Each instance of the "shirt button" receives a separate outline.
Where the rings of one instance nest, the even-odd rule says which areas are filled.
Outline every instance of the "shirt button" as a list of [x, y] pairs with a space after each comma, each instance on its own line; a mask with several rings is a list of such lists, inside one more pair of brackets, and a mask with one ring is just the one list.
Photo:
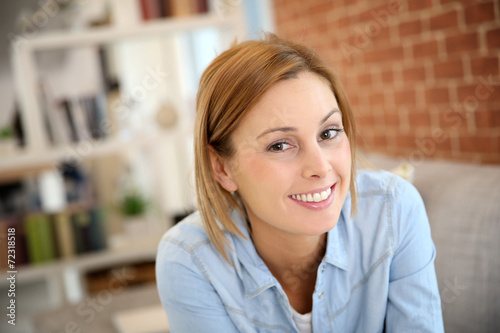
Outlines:
[[322, 265], [321, 272], [325, 272], [326, 269], [324, 265], [323, 267]]
[[318, 298], [321, 299], [324, 295], [323, 291], [322, 293], [321, 291], [318, 295]]

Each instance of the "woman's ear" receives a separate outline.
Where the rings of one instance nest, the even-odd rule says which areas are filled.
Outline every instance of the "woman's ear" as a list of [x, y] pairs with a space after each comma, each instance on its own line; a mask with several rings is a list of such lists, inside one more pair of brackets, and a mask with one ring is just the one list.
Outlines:
[[212, 171], [216, 180], [225, 190], [229, 192], [235, 192], [238, 188], [237, 184], [234, 181], [231, 176], [230, 164], [227, 159], [220, 156], [210, 144], [208, 147], [209, 151], [209, 155], [211, 163]]

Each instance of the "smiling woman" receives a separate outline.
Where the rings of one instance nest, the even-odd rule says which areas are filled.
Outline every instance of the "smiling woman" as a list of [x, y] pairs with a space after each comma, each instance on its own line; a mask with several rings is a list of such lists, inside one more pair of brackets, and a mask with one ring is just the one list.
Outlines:
[[265, 39], [240, 43], [218, 56], [202, 75], [197, 101], [197, 116], [195, 132], [195, 165], [199, 210], [166, 233], [160, 244], [157, 259], [157, 280], [159, 293], [173, 332], [302, 332], [413, 331], [438, 332], [443, 330], [439, 296], [434, 269], [435, 250], [422, 200], [412, 185], [387, 172], [368, 171], [355, 175], [355, 152], [356, 134], [353, 114], [339, 80], [312, 50], [269, 34]]

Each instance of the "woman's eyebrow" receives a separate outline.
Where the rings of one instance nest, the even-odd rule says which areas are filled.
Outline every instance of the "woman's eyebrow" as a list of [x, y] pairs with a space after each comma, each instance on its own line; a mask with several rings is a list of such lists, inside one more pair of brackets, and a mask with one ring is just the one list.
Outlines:
[[[266, 130], [257, 136], [256, 140], [257, 139], [261, 138], [261, 137], [270, 133], [279, 131], [282, 132], [290, 132], [297, 131], [297, 128], [293, 127], [276, 127], [278, 128], [273, 128]], [[333, 114], [338, 113], [336, 112], [341, 113], [341, 111], [337, 108], [331, 110], [320, 122], [319, 124], [320, 126], [326, 122]]]
[[336, 108], [332, 110], [322, 119], [322, 121], [318, 124], [320, 125], [324, 124], [333, 114], [338, 112], [338, 113], [342, 114], [341, 113], [340, 109]]
[[296, 131], [298, 130], [294, 127], [280, 127], [278, 128], [273, 128], [266, 130], [259, 135], [258, 134], [257, 139], [261, 138], [261, 137], [273, 132], [281, 131], [282, 132], [289, 132]]

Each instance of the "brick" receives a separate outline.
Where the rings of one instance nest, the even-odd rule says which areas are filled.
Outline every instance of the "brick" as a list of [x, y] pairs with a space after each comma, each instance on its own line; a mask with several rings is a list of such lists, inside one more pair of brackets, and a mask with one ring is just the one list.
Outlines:
[[412, 127], [430, 127], [431, 125], [431, 121], [429, 112], [413, 111], [408, 114], [411, 128]]
[[307, 14], [312, 15], [314, 15], [320, 13], [325, 13], [335, 9], [335, 4], [330, 1], [323, 1], [316, 4], [311, 5], [307, 11]]
[[370, 73], [365, 73], [358, 76], [358, 84], [364, 86], [371, 85], [372, 83], [372, 78]]
[[404, 82], [411, 82], [413, 83], [419, 81], [425, 81], [426, 77], [426, 72], [424, 67], [423, 66], [420, 66], [416, 67], [404, 69], [403, 69], [402, 73]]
[[487, 45], [488, 49], [491, 49], [500, 48], [500, 28], [496, 28], [496, 29], [491, 30], [486, 33]]
[[369, 102], [372, 105], [384, 105], [385, 103], [385, 98], [383, 92], [375, 92], [371, 94], [370, 93]]
[[436, 104], [445, 103], [449, 103], [449, 92], [448, 88], [428, 88], [425, 92], [426, 103]]
[[441, 0], [440, 2], [441, 4], [456, 3], [462, 5], [472, 5], [477, 3], [479, 1], [477, 0]]
[[439, 79], [444, 78], [462, 78], [464, 74], [463, 63], [461, 59], [454, 59], [456, 60], [451, 60], [444, 62], [434, 63], [434, 74], [435, 78]]
[[394, 75], [392, 71], [383, 71], [381, 74], [382, 82], [388, 84], [388, 83], [392, 83], [394, 80]]
[[493, 152], [492, 149], [492, 140], [489, 136], [481, 135], [470, 135], [462, 133], [459, 139], [460, 152], [470, 152], [489, 153]]
[[399, 26], [399, 33], [401, 37], [406, 37], [411, 35], [420, 34], [422, 31], [422, 23], [419, 19], [414, 21], [402, 23]]
[[440, 128], [444, 130], [442, 131], [448, 132], [453, 129], [463, 130], [467, 129], [466, 118], [472, 114], [467, 112], [460, 108], [453, 108], [451, 106], [441, 111], [440, 111], [438, 115]]
[[431, 133], [425, 135], [419, 136], [415, 139], [415, 144], [418, 149], [428, 157], [433, 156], [439, 151], [451, 151], [451, 142], [446, 132], [442, 130], [436, 131], [431, 131]]
[[449, 54], [452, 53], [470, 51], [477, 50], [479, 47], [478, 36], [476, 32], [472, 32], [470, 33], [465, 33], [453, 36], [448, 37], [446, 40], [446, 49]]
[[495, 128], [500, 128], [500, 111], [493, 111], [488, 109], [484, 109], [482, 110], [478, 110], [474, 112], [475, 121], [476, 127], [480, 129]]
[[408, 4], [408, 10], [411, 11], [415, 11], [427, 9], [432, 7], [432, 0], [416, 0], [414, 1], [409, 1]]
[[438, 53], [438, 42], [435, 40], [431, 40], [433, 41], [424, 42], [413, 45], [413, 54], [414, 58], [432, 57], [436, 57]]
[[404, 52], [402, 46], [398, 46], [389, 48], [386, 49], [376, 50], [365, 52], [364, 57], [365, 61], [370, 62], [376, 62], [391, 61], [402, 60], [404, 57]]
[[372, 140], [373, 145], [376, 147], [385, 147], [387, 144], [387, 139], [385, 135], [381, 134], [375, 134]]
[[458, 25], [458, 15], [457, 11], [452, 11], [450, 12], [438, 15], [435, 16], [430, 18], [430, 29], [433, 30], [439, 30], [448, 28], [455, 27]]
[[356, 123], [360, 125], [361, 126], [365, 125], [368, 126], [373, 126], [373, 125], [375, 121], [374, 116], [371, 114], [366, 114], [360, 115], [358, 114], [356, 118]]
[[396, 144], [398, 148], [409, 148], [413, 149], [416, 148], [416, 139], [414, 135], [412, 134], [398, 134], [396, 138]]
[[346, 17], [342, 17], [338, 19], [337, 24], [339, 28], [345, 28], [349, 26], [349, 17], [345, 16]]
[[487, 79], [483, 77], [483, 80], [476, 80], [476, 84], [470, 84], [457, 87], [457, 94], [459, 103], [465, 104], [469, 110], [476, 109], [479, 105], [481, 103], [488, 101], [493, 101], [500, 102], [500, 94], [497, 92], [500, 90], [500, 86], [496, 85], [497, 86], [485, 84], [486, 80]]
[[482, 23], [492, 21], [496, 20], [495, 19], [494, 2], [488, 3], [481, 3], [464, 8], [465, 20], [466, 24]]
[[395, 128], [399, 127], [399, 123], [400, 123], [399, 119], [399, 115], [395, 113], [384, 114], [384, 119], [386, 126]]
[[[500, 128], [500, 109], [495, 109], [497, 110], [489, 110], [490, 116], [490, 126], [494, 128]], [[499, 150], [500, 148], [500, 141], [499, 143]], [[500, 139], [500, 136], [499, 137]]]
[[403, 7], [399, 1], [390, 1], [383, 4], [373, 8], [368, 11], [369, 16], [369, 20], [375, 21], [376, 22], [383, 27], [388, 27], [397, 15], [403, 11]]
[[471, 71], [472, 75], [483, 75], [487, 76], [491, 74], [494, 75], [499, 75], [499, 61], [497, 57], [483, 57], [481, 58], [471, 59]]
[[416, 102], [416, 94], [414, 89], [410, 90], [396, 91], [394, 94], [394, 100], [397, 106], [398, 105], [402, 105], [407, 104], [414, 105]]

